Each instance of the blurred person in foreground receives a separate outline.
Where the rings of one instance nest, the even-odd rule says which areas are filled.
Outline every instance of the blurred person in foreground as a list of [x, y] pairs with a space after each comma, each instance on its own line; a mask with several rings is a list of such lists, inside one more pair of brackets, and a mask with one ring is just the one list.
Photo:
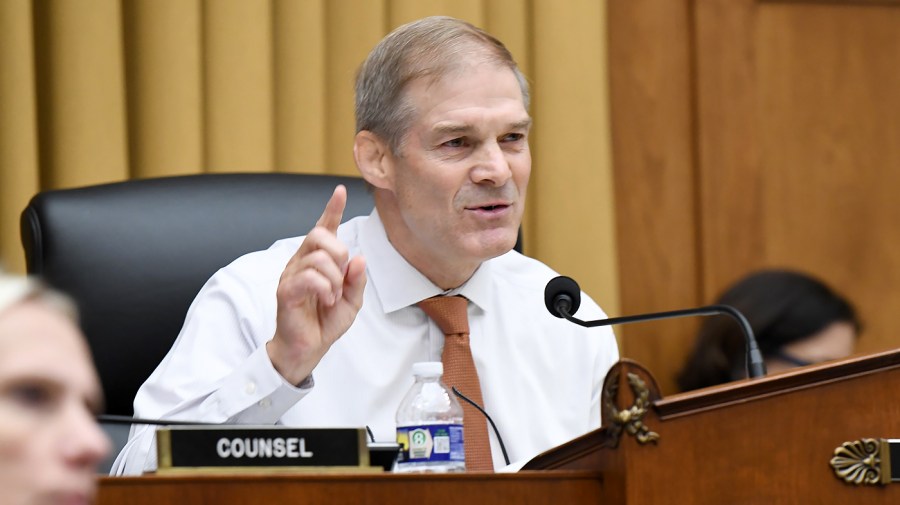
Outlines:
[[39, 504], [84, 504], [92, 502], [95, 494], [97, 466], [110, 450], [110, 443], [94, 420], [101, 407], [101, 389], [87, 346], [77, 326], [74, 305], [65, 297], [29, 279], [5, 275], [0, 271], [0, 503], [12, 505]]
[[[317, 226], [305, 236], [281, 240], [265, 251], [245, 255], [215, 274], [196, 297], [173, 348], [139, 391], [134, 403], [137, 417], [245, 424], [278, 424], [301, 427], [370, 427], [376, 441], [396, 441], [396, 409], [412, 382], [411, 366], [418, 361], [442, 361], [446, 335], [422, 307], [449, 302], [468, 319], [468, 343], [479, 386], [462, 388], [467, 396], [483, 394], [483, 406], [496, 423], [512, 462], [520, 462], [599, 426], [602, 380], [619, 355], [611, 329], [585, 330], [548, 313], [543, 302], [544, 285], [557, 274], [544, 264], [513, 251], [522, 218], [530, 172], [528, 85], [508, 50], [496, 38], [464, 21], [434, 16], [401, 26], [378, 43], [361, 67], [356, 82], [357, 133], [353, 145], [355, 163], [374, 193], [374, 213], [340, 224], [347, 195], [343, 186], [336, 189]], [[469, 444], [481, 414], [465, 405], [466, 470], [490, 471], [505, 465], [496, 435], [485, 427], [487, 446]], [[136, 425], [113, 470], [117, 473], [139, 473], [155, 469], [154, 428]], [[586, 294], [580, 311], [589, 319], [605, 317], [599, 307]]]
[[[853, 353], [860, 328], [855, 310], [850, 302], [819, 280], [809, 275], [794, 271], [773, 269], [754, 272], [732, 285], [716, 300], [716, 304], [730, 305], [744, 314], [750, 324], [764, 358], [768, 373], [775, 373], [795, 367], [848, 357]], [[738, 380], [745, 377], [746, 344], [742, 331], [731, 318], [715, 317], [705, 319], [699, 331], [694, 348], [677, 380], [682, 392]]]

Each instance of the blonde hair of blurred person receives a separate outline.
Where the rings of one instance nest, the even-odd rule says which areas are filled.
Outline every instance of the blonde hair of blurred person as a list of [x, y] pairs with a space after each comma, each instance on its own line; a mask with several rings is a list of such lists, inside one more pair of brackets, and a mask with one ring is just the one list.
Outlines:
[[67, 298], [26, 278], [9, 276], [0, 272], [0, 503], [12, 505], [64, 503], [81, 504], [92, 502], [95, 496], [97, 466], [110, 449], [110, 443], [94, 419], [102, 403], [100, 384], [86, 344], [77, 326], [74, 306]]

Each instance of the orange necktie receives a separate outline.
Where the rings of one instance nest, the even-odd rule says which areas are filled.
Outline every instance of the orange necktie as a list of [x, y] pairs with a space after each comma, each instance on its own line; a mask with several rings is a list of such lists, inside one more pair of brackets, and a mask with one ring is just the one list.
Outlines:
[[[467, 310], [468, 300], [461, 296], [439, 296], [420, 301], [418, 305], [439, 327], [446, 336], [442, 356], [444, 368], [443, 381], [448, 387], [453, 387], [484, 408], [479, 380], [470, 349]], [[467, 402], [461, 401], [464, 412], [464, 434], [466, 471], [493, 471], [493, 465], [486, 421], [485, 417]]]

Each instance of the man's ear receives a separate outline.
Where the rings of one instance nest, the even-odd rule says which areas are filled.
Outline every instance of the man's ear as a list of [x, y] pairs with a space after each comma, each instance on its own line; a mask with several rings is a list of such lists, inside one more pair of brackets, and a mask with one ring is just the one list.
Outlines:
[[364, 130], [356, 134], [353, 151], [356, 164], [364, 179], [374, 187], [382, 189], [392, 189], [394, 160], [389, 147], [379, 136], [370, 131]]

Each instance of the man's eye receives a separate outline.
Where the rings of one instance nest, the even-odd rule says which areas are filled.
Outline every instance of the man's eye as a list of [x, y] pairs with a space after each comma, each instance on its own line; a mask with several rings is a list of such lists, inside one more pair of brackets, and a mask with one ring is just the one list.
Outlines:
[[521, 140], [525, 138], [524, 134], [518, 133], [512, 133], [505, 135], [502, 140], [505, 142], [516, 142]]
[[456, 138], [451, 140], [450, 140], [443, 143], [442, 145], [446, 147], [456, 148], [459, 147], [463, 147], [465, 144], [465, 140], [462, 138]]
[[23, 384], [12, 388], [9, 392], [11, 397], [17, 402], [23, 406], [32, 409], [51, 409], [54, 398], [54, 393], [47, 388], [43, 386], [35, 384]]

